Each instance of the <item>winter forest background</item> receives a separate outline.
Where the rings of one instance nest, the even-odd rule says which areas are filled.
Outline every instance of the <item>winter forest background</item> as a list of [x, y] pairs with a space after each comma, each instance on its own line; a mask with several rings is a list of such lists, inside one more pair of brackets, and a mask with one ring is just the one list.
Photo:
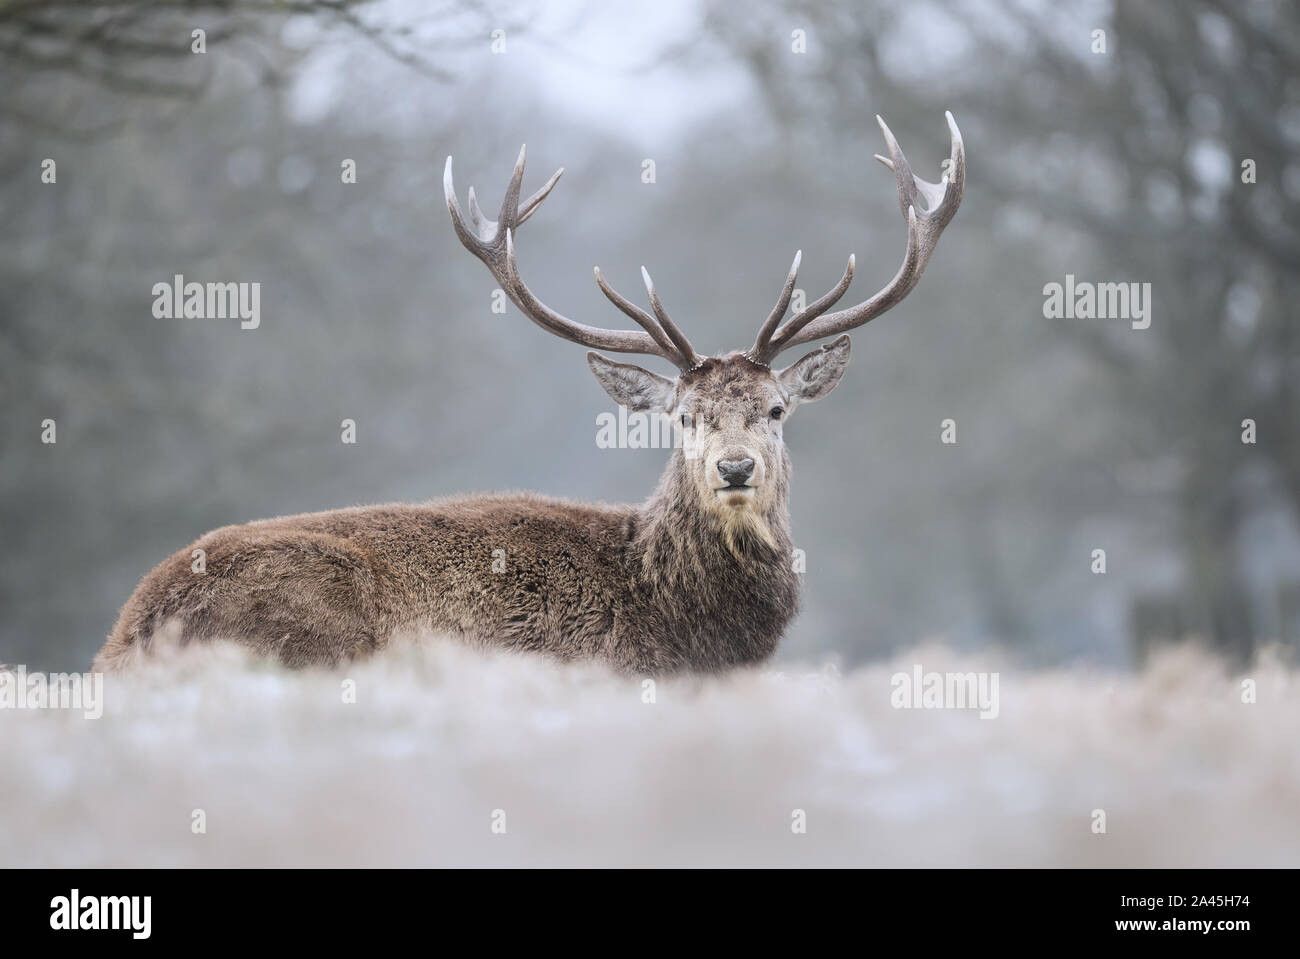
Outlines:
[[[575, 347], [543, 333], [514, 311], [492, 313], [493, 279], [454, 239], [440, 189], [445, 156], [494, 209], [521, 142], [529, 144], [529, 191], [560, 165], [567, 173], [520, 243], [520, 267], [541, 297], [590, 324], [621, 325], [590, 277], [593, 264], [638, 303], [637, 267], [647, 264], [670, 311], [704, 352], [746, 347], [775, 298], [796, 247], [804, 250], [800, 287], [817, 297], [857, 253], [856, 303], [893, 276], [905, 244], [892, 178], [870, 158], [883, 147], [873, 114], [885, 116], [918, 173], [935, 180], [948, 146], [943, 110], [955, 113], [970, 163], [965, 200], [918, 289], [894, 311], [854, 335], [854, 363], [834, 395], [792, 418], [793, 530], [808, 559], [803, 611], [779, 654], [784, 659], [876, 660], [927, 638], [970, 649], [1001, 645], [1029, 663], [1139, 663], [1154, 642], [1199, 639], [1239, 660], [1265, 642], [1300, 643], [1300, 10], [1280, 0], [1054, 4], [1045, 0], [759, 3], [665, 0], [651, 4], [340, 2], [88, 3], [0, 2], [0, 408], [0, 523], [0, 660], [49, 669], [84, 669], [140, 575], [209, 528], [274, 515], [483, 489], [527, 488], [578, 498], [637, 501], [653, 488], [665, 451], [597, 449], [596, 415], [612, 408]], [[261, 282], [262, 324], [153, 318], [151, 287], [179, 273], [197, 280]], [[1044, 318], [1043, 287], [1065, 279], [1153, 284], [1152, 324]], [[957, 420], [957, 445], [939, 443], [941, 419]], [[342, 419], [356, 420], [358, 443], [340, 443]], [[44, 419], [57, 421], [57, 444], [40, 442]], [[191, 53], [193, 29], [205, 29], [207, 53]], [[41, 182], [43, 159], [57, 161], [57, 182]], [[356, 161], [357, 183], [341, 183], [343, 160]], [[1256, 421], [1257, 443], [1242, 443], [1243, 419]]]

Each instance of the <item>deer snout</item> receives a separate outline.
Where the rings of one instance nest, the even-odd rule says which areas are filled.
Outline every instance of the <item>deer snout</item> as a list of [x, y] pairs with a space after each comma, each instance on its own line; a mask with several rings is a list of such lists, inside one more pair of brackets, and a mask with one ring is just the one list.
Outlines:
[[717, 464], [717, 470], [722, 480], [729, 486], [748, 486], [755, 470], [755, 460], [751, 457], [746, 456], [742, 458], [721, 459]]

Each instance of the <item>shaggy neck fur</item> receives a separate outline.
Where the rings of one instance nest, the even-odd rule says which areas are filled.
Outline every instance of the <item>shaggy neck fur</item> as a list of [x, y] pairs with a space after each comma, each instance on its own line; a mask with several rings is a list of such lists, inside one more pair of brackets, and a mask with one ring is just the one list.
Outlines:
[[688, 648], [682, 651], [695, 663], [722, 667], [761, 659], [769, 655], [798, 607], [799, 579], [793, 570], [788, 511], [788, 467], [778, 479], [771, 505], [760, 515], [749, 509], [729, 509], [724, 513], [704, 507], [694, 484], [689, 480], [681, 451], [677, 449], [654, 494], [638, 511], [637, 531], [630, 545], [630, 557], [637, 577], [653, 604], [666, 613]]

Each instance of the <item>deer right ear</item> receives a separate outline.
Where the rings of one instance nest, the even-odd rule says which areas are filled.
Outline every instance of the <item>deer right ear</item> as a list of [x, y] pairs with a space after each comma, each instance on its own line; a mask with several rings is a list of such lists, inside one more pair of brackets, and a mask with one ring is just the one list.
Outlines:
[[824, 396], [832, 390], [847, 368], [850, 352], [850, 336], [843, 334], [833, 341], [809, 353], [793, 364], [777, 373], [778, 380], [794, 402], [810, 402]]
[[631, 411], [654, 411], [661, 412], [670, 409], [675, 387], [675, 381], [634, 365], [616, 362], [594, 352], [588, 352], [586, 356], [589, 366], [598, 381], [615, 402]]

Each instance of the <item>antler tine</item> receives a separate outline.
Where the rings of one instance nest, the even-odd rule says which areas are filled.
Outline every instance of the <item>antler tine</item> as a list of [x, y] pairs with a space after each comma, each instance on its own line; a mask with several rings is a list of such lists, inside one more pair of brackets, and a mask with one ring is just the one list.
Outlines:
[[512, 229], [518, 225], [518, 206], [526, 160], [526, 144], [522, 144], [520, 151], [506, 191], [498, 218], [498, 222], [505, 224], [508, 229]]
[[941, 232], [955, 214], [964, 189], [965, 161], [963, 140], [951, 112], [944, 112], [951, 136], [950, 169], [936, 184], [915, 176], [891, 130], [880, 116], [876, 117], [892, 157], [887, 158], [877, 154], [875, 158], [895, 173], [899, 194], [900, 210], [906, 222], [908, 207], [915, 206], [918, 192], [924, 199], [925, 210], [921, 212], [932, 221], [937, 232]]
[[782, 351], [790, 340], [813, 321], [830, 309], [844, 295], [852, 281], [855, 270], [855, 256], [850, 254], [843, 276], [832, 289], [790, 319], [776, 334], [769, 347], [770, 358], [763, 362], [768, 362]]
[[690, 342], [671, 319], [662, 304], [656, 292], [653, 281], [643, 265], [641, 271], [644, 284], [655, 316], [660, 326], [676, 346], [680, 355], [688, 369], [699, 363], [699, 358]]
[[802, 251], [797, 250], [784, 285], [776, 304], [761, 328], [754, 344], [749, 353], [752, 358], [761, 363], [767, 362], [763, 359], [773, 334], [784, 317], [794, 290], [801, 261]]
[[477, 231], [486, 220], [485, 216], [482, 212], [477, 201], [476, 194], [473, 186], [471, 185], [468, 190], [468, 208], [471, 221]]
[[[606, 297], [621, 311], [643, 327], [666, 352], [678, 354], [678, 349], [668, 337], [654, 317], [622, 296], [606, 282], [600, 269], [597, 265], [594, 269], [594, 276], [599, 287]], [[679, 356], [679, 365], [686, 359]]]
[[[474, 222], [475, 229], [471, 230], [467, 224], [458, 200], [453, 178], [453, 158], [448, 156], [444, 169], [444, 195], [455, 232], [463, 244], [482, 259], [482, 255], [478, 252], [478, 248], [483, 242], [480, 236], [480, 222]], [[472, 209], [477, 209], [477, 202], [471, 198]]]
[[[904, 261], [889, 284], [859, 305], [815, 318], [807, 316], [812, 307], [775, 334], [768, 352], [772, 358], [788, 348], [848, 331], [864, 324], [897, 304], [917, 285], [944, 229], [955, 215], [963, 197], [965, 178], [965, 157], [963, 140], [952, 113], [946, 112], [951, 137], [950, 168], [939, 183], [932, 183], [915, 176], [895, 138], [882, 118], [877, 117], [891, 157], [876, 156], [895, 173], [901, 211], [908, 226], [908, 241]], [[925, 200], [925, 210], [918, 209], [917, 194]], [[848, 275], [852, 273], [852, 258]]]
[[533, 215], [554, 187], [564, 172], [564, 168], [560, 167], [542, 187], [528, 198], [519, 208], [519, 214], [516, 226], [521, 225]]
[[444, 194], [454, 230], [463, 245], [487, 266], [511, 301], [533, 322], [555, 335], [589, 347], [617, 352], [660, 356], [682, 369], [688, 369], [697, 361], [684, 336], [667, 320], [668, 328], [659, 330], [653, 318], [641, 311], [642, 318], [630, 313], [647, 331], [613, 330], [588, 326], [556, 312], [537, 298], [520, 278], [515, 254], [513, 232], [533, 215], [564, 173], [562, 167], [536, 192], [521, 204], [519, 200], [527, 151], [521, 147], [497, 220], [493, 221], [484, 216], [472, 187], [468, 196], [469, 216], [468, 221], [460, 206], [454, 184], [452, 157], [448, 157], [444, 172]]

